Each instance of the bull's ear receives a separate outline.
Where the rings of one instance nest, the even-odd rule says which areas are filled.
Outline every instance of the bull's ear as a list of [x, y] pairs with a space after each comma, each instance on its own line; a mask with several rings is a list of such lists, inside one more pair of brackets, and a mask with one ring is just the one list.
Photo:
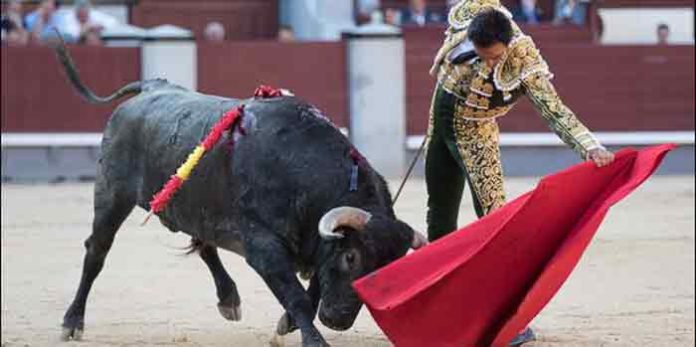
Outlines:
[[428, 244], [428, 241], [426, 237], [422, 234], [421, 233], [414, 230], [413, 233], [413, 238], [411, 244], [411, 248], [415, 250], [420, 248]]
[[[414, 249], [418, 249], [424, 246], [428, 243], [427, 238], [422, 234], [412, 228], [407, 224], [400, 220], [396, 219], [394, 224], [389, 230], [393, 232], [394, 230], [398, 230], [400, 242], [405, 242], [401, 245]], [[401, 250], [405, 253], [408, 248]]]

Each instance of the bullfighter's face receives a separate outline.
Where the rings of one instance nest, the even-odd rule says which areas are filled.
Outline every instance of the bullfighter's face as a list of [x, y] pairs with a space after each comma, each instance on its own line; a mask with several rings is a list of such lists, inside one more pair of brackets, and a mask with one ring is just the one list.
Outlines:
[[495, 67], [500, 61], [504, 55], [507, 50], [507, 46], [503, 43], [499, 42], [496, 42], [491, 45], [487, 47], [474, 46], [475, 50], [477, 54], [486, 65], [491, 68]]

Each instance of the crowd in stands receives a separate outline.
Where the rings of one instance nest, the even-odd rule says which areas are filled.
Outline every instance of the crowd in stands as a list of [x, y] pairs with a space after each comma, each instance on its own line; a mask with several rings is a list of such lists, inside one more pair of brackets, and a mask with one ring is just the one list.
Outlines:
[[[111, 16], [93, 8], [90, 0], [77, 0], [73, 2], [73, 6], [69, 9], [62, 5], [60, 0], [42, 0], [34, 10], [28, 11], [21, 0], [9, 0], [4, 3], [2, 14], [2, 43], [13, 46], [22, 46], [34, 44], [43, 45], [59, 39], [58, 34], [67, 42], [88, 45], [103, 45], [101, 34], [104, 29], [119, 25], [118, 20]], [[207, 42], [224, 42], [227, 38], [224, 24], [213, 20], [207, 24], [203, 32], [202, 39]], [[277, 35], [277, 40], [281, 42], [295, 42], [293, 27], [286, 25], [280, 25]]]
[[[118, 20], [111, 16], [93, 8], [89, 0], [72, 0], [73, 6], [61, 6], [61, 0], [42, 0], [31, 12], [24, 8], [22, 0], [9, 0], [3, 2], [2, 23], [2, 40], [4, 44], [19, 46], [34, 44], [45, 44], [58, 39], [57, 32], [69, 43], [92, 45], [103, 45], [101, 35], [103, 30], [119, 25]], [[357, 0], [355, 4], [356, 16], [355, 21], [359, 24], [367, 23], [376, 17], [386, 24], [397, 26], [411, 26], [422, 27], [428, 25], [446, 25], [448, 9], [455, 5], [459, 0], [441, 1], [434, 5], [426, 0], [408, 0], [403, 8], [384, 7], [381, 0]], [[545, 21], [558, 25], [568, 25], [585, 26], [589, 6], [592, 0], [554, 0], [553, 14], [542, 13], [536, 0], [516, 0], [516, 5], [510, 6], [513, 17], [517, 22], [533, 25]], [[206, 25], [200, 38], [207, 42], [223, 42], [228, 39], [224, 23], [213, 21]], [[295, 35], [291, 26], [280, 23], [276, 38], [280, 42], [295, 42]], [[667, 44], [670, 30], [666, 24], [661, 24], [656, 31], [659, 44]]]
[[[537, 0], [518, 0], [517, 5], [510, 9], [513, 13], [515, 20], [522, 23], [535, 24], [541, 23], [541, 17], [552, 18], [553, 23], [559, 25], [568, 23], [580, 26], [585, 25], [586, 15], [591, 0], [555, 0], [555, 7], [553, 16], [544, 16], [537, 4]], [[383, 8], [383, 14], [385, 23], [398, 26], [424, 26], [428, 24], [445, 23], [448, 9], [456, 4], [459, 0], [450, 0], [446, 1], [447, 9], [437, 9], [430, 6], [426, 0], [410, 0], [406, 8]], [[379, 0], [358, 0], [358, 20], [369, 18], [372, 11], [379, 11], [382, 7]]]
[[[590, 38], [598, 43], [602, 38], [604, 27], [604, 16], [599, 16], [600, 10], [608, 4], [599, 0], [499, 0], [510, 11], [514, 20], [518, 23], [524, 24], [525, 30], [529, 29], [530, 33], [537, 31], [529, 27], [544, 23], [540, 29], [546, 32], [554, 32], [549, 27], [557, 27], [556, 33], [571, 33], [576, 34], [586, 30]], [[451, 8], [464, 0], [354, 0], [355, 7], [352, 15], [357, 25], [385, 24], [398, 27], [414, 27], [437, 26], [443, 27], [447, 25], [447, 16]], [[652, 18], [650, 25], [654, 25], [656, 43], [660, 45], [667, 45], [675, 43], [670, 27], [667, 23], [674, 22], [674, 17], [668, 14], [665, 20], [656, 25]], [[642, 44], [653, 40], [645, 38], [646, 33], [642, 31], [628, 40], [636, 40]], [[626, 9], [643, 8], [643, 6], [628, 3], [617, 7]], [[680, 27], [680, 33], [683, 38], [683, 27]], [[656, 11], [655, 16], [665, 15]], [[684, 23], [676, 20], [680, 24]]]
[[88, 45], [102, 45], [101, 33], [104, 29], [118, 25], [118, 21], [109, 15], [92, 8], [90, 0], [76, 0], [73, 7], [69, 9], [62, 8], [59, 0], [42, 0], [36, 9], [23, 16], [23, 3], [18, 0], [9, 0], [6, 5], [2, 15], [2, 42], [11, 45], [46, 44], [59, 39], [58, 34], [68, 43], [76, 43]]
[[[384, 23], [396, 26], [425, 26], [431, 24], [445, 24], [447, 20], [447, 11], [461, 0], [447, 0], [445, 9], [439, 11], [428, 4], [427, 0], [409, 0], [406, 8], [382, 8], [380, 0], [357, 0], [357, 22], [365, 22], [372, 17], [372, 13], [381, 11]], [[510, 8], [513, 15], [513, 19], [519, 23], [534, 25], [541, 23], [543, 18], [547, 18], [553, 25], [573, 25], [581, 27], [587, 25], [587, 17], [591, 2], [597, 0], [554, 0], [554, 7], [552, 15], [545, 15], [539, 7], [536, 0], [516, 0], [517, 5]], [[656, 29], [657, 43], [661, 45], [669, 45], [670, 27], [666, 24], [661, 22]]]
[[[215, 21], [208, 23], [205, 27], [203, 34], [203, 41], [211, 43], [217, 43], [224, 42], [226, 38], [226, 34], [225, 29], [222, 23]], [[276, 38], [278, 42], [295, 42], [295, 37], [294, 32], [291, 26], [287, 25], [280, 25], [277, 34]]]

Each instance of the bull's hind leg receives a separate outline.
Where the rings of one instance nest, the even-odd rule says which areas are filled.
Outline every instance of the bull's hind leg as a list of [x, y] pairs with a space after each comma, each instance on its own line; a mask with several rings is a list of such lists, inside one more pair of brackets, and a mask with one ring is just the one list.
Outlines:
[[93, 283], [103, 266], [105, 258], [111, 246], [117, 231], [123, 222], [133, 209], [135, 202], [135, 198], [125, 197], [123, 190], [118, 190], [105, 184], [103, 180], [98, 180], [95, 187], [93, 228], [92, 233], [84, 243], [86, 250], [81, 278], [75, 298], [64, 316], [62, 338], [66, 340], [72, 339], [77, 340], [81, 339], [84, 327], [84, 317], [86, 301]]
[[[199, 246], [199, 255], [208, 267], [213, 277], [215, 283], [217, 295], [219, 300], [218, 307], [220, 313], [225, 319], [230, 320], [237, 321], [241, 320], [240, 298], [237, 289], [236, 285], [225, 269], [219, 257], [216, 247], [208, 244], [203, 244]], [[194, 240], [194, 244], [197, 242]]]

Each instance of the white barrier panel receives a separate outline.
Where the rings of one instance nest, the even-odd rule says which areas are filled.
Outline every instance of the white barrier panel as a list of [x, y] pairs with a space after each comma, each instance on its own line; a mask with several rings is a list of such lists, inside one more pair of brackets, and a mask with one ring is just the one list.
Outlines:
[[661, 23], [667, 24], [670, 29], [669, 44], [694, 44], [694, 8], [685, 8], [601, 8], [598, 12], [603, 24], [603, 33], [601, 39], [602, 44], [657, 44], [657, 26]]
[[[2, 147], [88, 147], [101, 146], [102, 133], [2, 133], [1, 140]], [[605, 145], [648, 145], [664, 143], [672, 143], [690, 145], [695, 144], [696, 132], [690, 131], [646, 131], [644, 132], [594, 132], [595, 136]], [[549, 133], [501, 133], [500, 138], [500, 146], [518, 146], [522, 147], [533, 146], [564, 146], [562, 142], [555, 134]], [[410, 150], [417, 149], [423, 141], [423, 135], [415, 135], [407, 137], [406, 148]], [[341, 132], [348, 136], [347, 129], [341, 128]]]
[[[649, 145], [667, 143], [671, 143], [693, 145], [695, 141], [696, 133], [692, 131], [647, 131], [643, 132], [592, 132], [602, 144], [608, 146], [643, 145]], [[554, 133], [500, 133], [500, 146], [509, 147], [564, 146], [564, 144]], [[423, 140], [424, 135], [418, 135], [414, 136], [409, 136], [407, 140], [407, 148], [411, 150], [418, 149]]]
[[141, 48], [141, 79], [147, 79], [162, 78], [192, 91], [196, 91], [197, 85], [197, 48], [191, 31], [186, 29], [170, 25], [163, 25], [148, 30]]
[[[93, 179], [97, 171], [97, 163], [100, 153], [101, 133], [3, 133], [2, 138], [2, 181], [53, 181], [83, 179]], [[538, 176], [559, 170], [578, 162], [576, 155], [565, 147], [555, 135], [550, 133], [505, 133], [501, 135], [503, 162], [508, 176]], [[678, 132], [597, 133], [599, 139], [609, 146], [645, 145], [670, 142], [682, 145], [668, 157], [662, 172], [666, 174], [694, 174], [694, 131]], [[410, 136], [405, 149], [403, 142], [399, 143], [403, 153], [412, 150], [406, 155], [412, 158], [422, 140], [423, 136]], [[415, 175], [423, 175], [423, 160], [415, 168]], [[391, 177], [401, 177], [403, 171]]]
[[195, 42], [189, 41], [147, 41], [143, 43], [141, 50], [142, 58], [142, 78], [147, 79], [162, 78], [166, 79], [170, 82], [181, 86], [195, 92], [197, 85], [197, 55]]
[[405, 87], [404, 44], [401, 34], [384, 34], [375, 36], [347, 35], [349, 93], [350, 135], [351, 141], [379, 172], [388, 177], [394, 177], [402, 174], [405, 163], [404, 145], [406, 137], [405, 110]]

